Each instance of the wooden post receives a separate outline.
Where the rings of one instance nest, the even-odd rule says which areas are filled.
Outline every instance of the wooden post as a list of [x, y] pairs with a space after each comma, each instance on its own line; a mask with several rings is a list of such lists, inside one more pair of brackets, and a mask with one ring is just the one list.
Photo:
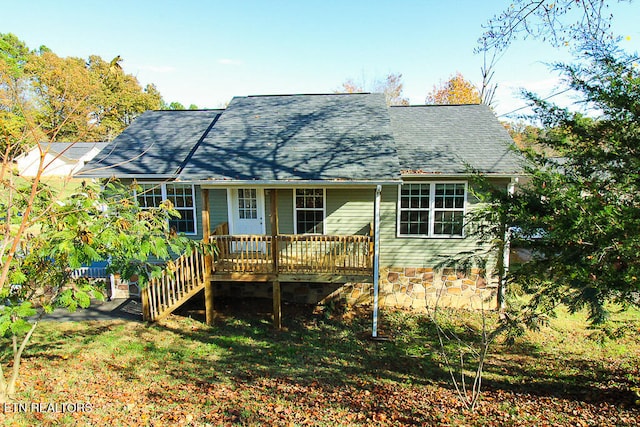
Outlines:
[[277, 189], [272, 189], [270, 193], [270, 214], [271, 236], [272, 266], [275, 279], [272, 283], [273, 301], [273, 317], [274, 327], [277, 329], [281, 329], [281, 294], [280, 282], [278, 277], [279, 265], [279, 257], [278, 236], [279, 232], [278, 227], [278, 206]]
[[273, 317], [274, 327], [277, 329], [281, 329], [282, 325], [282, 321], [281, 320], [282, 316], [281, 309], [281, 292], [280, 281], [276, 279], [272, 282], [273, 292]]
[[[205, 286], [205, 302], [206, 324], [209, 325], [213, 325], [215, 316], [214, 304], [213, 285], [210, 277], [212, 269], [212, 254], [206, 254], [204, 260], [204, 276], [203, 278]], [[202, 189], [202, 220], [203, 240], [205, 244], [208, 244], [210, 239], [210, 226], [209, 203], [209, 189]]]
[[151, 312], [149, 298], [148, 287], [146, 287], [140, 290], [141, 296], [142, 308], [143, 320], [149, 322], [152, 320], [151, 317]]

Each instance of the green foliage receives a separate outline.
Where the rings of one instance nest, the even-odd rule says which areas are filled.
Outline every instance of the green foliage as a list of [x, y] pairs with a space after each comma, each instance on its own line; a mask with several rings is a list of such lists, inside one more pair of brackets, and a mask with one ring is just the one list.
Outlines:
[[30, 52], [25, 43], [18, 39], [17, 36], [11, 33], [0, 34], [0, 61], [4, 62], [8, 66], [7, 70], [13, 78], [19, 77], [22, 73], [24, 66], [28, 59]]
[[514, 196], [501, 202], [507, 204], [505, 208], [490, 207], [494, 213], [504, 212], [507, 223], [516, 230], [513, 244], [531, 252], [531, 261], [514, 265], [510, 272], [510, 281], [518, 284], [530, 297], [528, 307], [545, 313], [562, 303], [575, 312], [587, 307], [591, 323], [603, 323], [608, 317], [607, 302], [638, 306], [640, 287], [640, 104], [640, 75], [635, 57], [616, 52], [588, 54], [590, 61], [584, 65], [558, 65], [567, 77], [570, 87], [582, 94], [584, 105], [590, 108], [591, 114], [587, 115], [560, 108], [529, 94], [535, 108], [536, 116], [547, 131], [542, 133], [538, 143], [561, 157], [552, 157], [530, 149], [527, 153], [529, 179]]
[[[40, 141], [101, 141], [113, 139], [140, 114], [151, 109], [159, 109], [164, 104], [157, 88], [151, 84], [143, 88], [134, 76], [122, 72], [120, 56], [109, 62], [93, 54], [88, 60], [72, 57], [60, 57], [44, 46], [35, 51], [29, 50], [27, 46], [14, 35], [0, 33], [0, 132], [13, 137], [12, 146], [21, 145], [30, 146]], [[19, 150], [11, 156], [19, 154]]]
[[[186, 237], [173, 234], [168, 230], [168, 218], [179, 215], [170, 204], [164, 204], [157, 209], [141, 210], [133, 195], [133, 187], [123, 185], [115, 181], [106, 184], [102, 190], [95, 184], [83, 184], [77, 192], [59, 201], [54, 201], [55, 191], [41, 183], [33, 205], [38, 227], [22, 243], [19, 255], [10, 260], [3, 258], [3, 263], [10, 262], [8, 281], [1, 289], [2, 302], [0, 328], [15, 333], [24, 329], [20, 326], [25, 319], [36, 314], [42, 315], [56, 307], [65, 307], [71, 311], [88, 307], [92, 298], [103, 298], [103, 293], [99, 286], [84, 278], [73, 278], [72, 272], [83, 265], [88, 265], [95, 261], [110, 259], [110, 270], [126, 277], [137, 275], [142, 285], [162, 270], [162, 265], [150, 263], [151, 258], [160, 263], [197, 245]], [[11, 207], [17, 211], [21, 210], [19, 204]], [[18, 222], [22, 218], [17, 215], [12, 217]]]
[[12, 335], [20, 335], [26, 333], [32, 326], [27, 322], [27, 318], [36, 314], [36, 310], [32, 307], [32, 303], [28, 301], [18, 302], [14, 305], [9, 301], [7, 301], [0, 311], [0, 338], [7, 334]]
[[179, 102], [175, 101], [169, 104], [167, 109], [170, 110], [183, 110], [185, 109], [184, 105]]

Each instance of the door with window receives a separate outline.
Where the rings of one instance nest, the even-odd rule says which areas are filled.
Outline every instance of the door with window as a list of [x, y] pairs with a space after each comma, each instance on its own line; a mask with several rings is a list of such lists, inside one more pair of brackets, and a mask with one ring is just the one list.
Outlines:
[[[262, 235], [266, 234], [264, 218], [264, 193], [263, 189], [255, 188], [239, 188], [228, 190], [229, 202], [230, 234], [235, 235]], [[245, 250], [265, 252], [265, 244], [254, 244], [255, 247], [247, 247], [247, 243], [234, 245], [234, 251]]]

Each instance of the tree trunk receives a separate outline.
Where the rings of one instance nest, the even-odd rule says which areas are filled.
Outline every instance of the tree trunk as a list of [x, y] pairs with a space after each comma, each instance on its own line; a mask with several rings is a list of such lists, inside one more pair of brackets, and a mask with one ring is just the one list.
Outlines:
[[18, 347], [18, 339], [16, 335], [12, 335], [13, 363], [11, 375], [8, 381], [4, 378], [4, 372], [0, 366], [0, 403], [4, 404], [14, 398], [16, 390], [16, 383], [18, 378], [22, 354], [34, 331], [37, 326], [38, 322], [36, 321], [27, 333]]

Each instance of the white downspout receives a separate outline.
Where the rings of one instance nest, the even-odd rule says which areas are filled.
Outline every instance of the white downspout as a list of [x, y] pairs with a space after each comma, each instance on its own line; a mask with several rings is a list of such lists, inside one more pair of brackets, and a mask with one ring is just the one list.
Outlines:
[[374, 215], [374, 239], [373, 274], [373, 286], [374, 290], [373, 301], [373, 318], [372, 337], [377, 337], [378, 317], [379, 280], [379, 257], [380, 235], [380, 206], [382, 185], [377, 185], [375, 194]]
[[[506, 289], [506, 276], [509, 270], [510, 264], [510, 250], [511, 230], [507, 229], [505, 232], [504, 241], [505, 242], [503, 250], [503, 277], [499, 279], [502, 281], [501, 292], [501, 304], [500, 309], [505, 309], [506, 307], [505, 297]], [[507, 191], [510, 197], [515, 194], [515, 187], [518, 181], [518, 177], [512, 178], [507, 187]]]

